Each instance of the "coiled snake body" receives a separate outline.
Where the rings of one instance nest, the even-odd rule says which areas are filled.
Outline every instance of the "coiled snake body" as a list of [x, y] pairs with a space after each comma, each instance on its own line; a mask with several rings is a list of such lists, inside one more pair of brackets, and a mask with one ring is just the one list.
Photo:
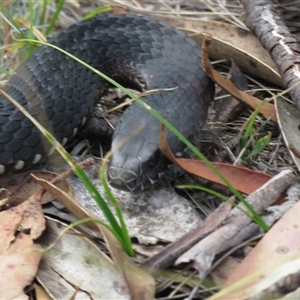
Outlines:
[[[202, 69], [201, 60], [201, 50], [197, 44], [180, 31], [168, 25], [145, 16], [123, 15], [106, 15], [72, 25], [48, 41], [67, 51], [126, 86], [135, 88], [141, 91], [159, 88], [177, 88], [147, 96], [142, 99], [162, 115], [188, 138], [192, 138], [199, 130], [205, 122], [209, 105], [214, 93], [214, 86]], [[43, 45], [26, 62], [19, 67], [4, 89], [12, 97], [28, 110], [37, 120], [54, 133], [57, 139], [64, 144], [71, 139], [85, 122], [96, 102], [107, 88], [105, 81], [88, 69], [55, 49]], [[160, 123], [146, 110], [135, 103], [124, 112], [115, 129], [112, 145], [114, 153], [109, 164], [107, 173], [110, 184], [120, 189], [132, 191], [145, 189], [155, 182], [166, 167], [166, 162], [161, 156], [158, 149], [158, 140]], [[2, 96], [0, 96], [0, 174], [16, 171], [30, 167], [47, 155], [54, 151], [41, 136], [37, 128], [20, 112]], [[168, 133], [168, 142], [173, 152], [182, 151], [183, 144], [172, 134]], [[145, 125], [138, 133], [119, 146], [141, 124]]]

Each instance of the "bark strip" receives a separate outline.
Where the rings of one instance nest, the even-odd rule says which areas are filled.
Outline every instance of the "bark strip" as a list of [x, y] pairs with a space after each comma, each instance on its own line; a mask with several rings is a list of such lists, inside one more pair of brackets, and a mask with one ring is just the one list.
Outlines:
[[245, 0], [241, 0], [242, 4], [244, 5], [247, 16], [246, 24], [259, 39], [262, 45], [270, 54], [276, 64], [283, 81], [285, 87], [289, 89], [290, 96], [300, 110], [300, 51], [300, 46], [276, 12], [271, 1], [269, 0], [257, 0], [253, 1]]

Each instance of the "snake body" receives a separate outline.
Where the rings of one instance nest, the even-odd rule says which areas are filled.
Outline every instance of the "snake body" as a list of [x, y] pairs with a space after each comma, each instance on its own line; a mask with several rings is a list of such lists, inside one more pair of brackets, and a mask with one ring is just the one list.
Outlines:
[[[191, 139], [205, 123], [210, 102], [214, 94], [214, 85], [202, 69], [200, 48], [195, 42], [180, 31], [168, 25], [145, 16], [125, 15], [106, 15], [74, 24], [49, 40], [49, 42], [65, 50], [124, 85], [142, 91], [160, 88], [174, 88], [171, 90], [152, 94], [142, 98], [145, 102], [162, 115], [186, 137]], [[19, 67], [3, 90], [23, 106], [64, 145], [73, 137], [86, 120], [97, 101], [109, 86], [105, 81], [88, 69], [62, 53], [50, 47], [42, 46], [24, 63]], [[123, 114], [116, 127], [113, 137], [112, 147], [113, 153], [107, 171], [107, 176], [111, 185], [122, 190], [136, 191], [146, 189], [157, 180], [166, 167], [166, 163], [158, 149], [158, 139], [160, 123], [146, 110], [134, 102]], [[54, 151], [41, 135], [36, 127], [4, 97], [0, 95], [0, 174], [12, 172], [31, 167]], [[183, 144], [172, 134], [168, 132], [168, 140], [171, 150], [175, 153], [183, 149]], [[144, 125], [136, 135], [130, 136], [140, 125]]]

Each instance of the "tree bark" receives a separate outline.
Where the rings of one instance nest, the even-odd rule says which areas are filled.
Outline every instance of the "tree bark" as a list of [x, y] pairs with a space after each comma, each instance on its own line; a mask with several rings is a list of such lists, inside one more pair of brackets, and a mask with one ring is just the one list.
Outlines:
[[290, 96], [300, 110], [300, 51], [300, 46], [296, 39], [292, 35], [286, 26], [276, 12], [271, 1], [269, 0], [241, 0], [242, 4], [244, 5], [247, 16], [246, 24], [259, 39], [262, 45], [270, 54], [276, 64], [285, 86], [289, 90]]

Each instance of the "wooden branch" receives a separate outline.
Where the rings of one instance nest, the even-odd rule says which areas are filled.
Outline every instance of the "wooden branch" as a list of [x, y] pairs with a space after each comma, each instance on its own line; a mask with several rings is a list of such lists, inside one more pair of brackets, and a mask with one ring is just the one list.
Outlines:
[[247, 16], [247, 25], [259, 39], [262, 45], [270, 54], [276, 64], [285, 86], [289, 90], [290, 96], [300, 110], [300, 46], [296, 39], [292, 35], [287, 28], [274, 9], [273, 4], [270, 0], [257, 0], [253, 1], [245, 0], [241, 0], [245, 8]]

